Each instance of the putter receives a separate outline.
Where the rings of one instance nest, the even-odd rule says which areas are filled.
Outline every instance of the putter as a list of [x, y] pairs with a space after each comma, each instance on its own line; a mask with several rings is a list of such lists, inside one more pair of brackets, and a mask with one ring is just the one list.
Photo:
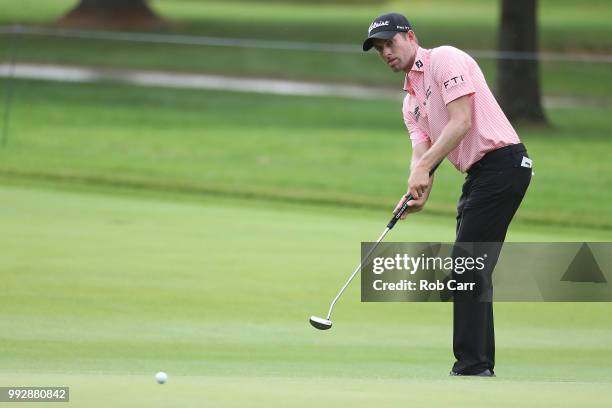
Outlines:
[[[414, 199], [412, 195], [409, 194], [398, 211], [393, 216], [387, 225], [385, 229], [373, 246], [363, 258], [357, 267], [331, 303], [328, 313], [326, 318], [315, 316], [311, 316], [309, 320], [311, 325], [317, 329], [322, 330], [329, 330], [332, 326], [332, 321], [330, 320], [333, 309], [336, 303], [356, 275], [361, 269], [362, 265], [367, 261], [369, 257], [379, 244], [402, 216], [408, 207], [408, 202]], [[440, 162], [430, 171], [429, 175], [431, 177], [441, 162]]]

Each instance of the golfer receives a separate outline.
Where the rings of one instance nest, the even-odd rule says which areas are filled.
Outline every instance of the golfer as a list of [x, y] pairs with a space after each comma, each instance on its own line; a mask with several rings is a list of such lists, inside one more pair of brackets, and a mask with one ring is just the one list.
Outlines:
[[[414, 198], [405, 214], [420, 211], [426, 203], [434, 181], [429, 172], [446, 157], [460, 172], [467, 173], [457, 208], [456, 242], [498, 242], [500, 249], [510, 223], [526, 192], [532, 175], [532, 163], [524, 146], [493, 96], [478, 65], [467, 53], [450, 46], [427, 49], [420, 47], [412, 26], [403, 15], [392, 13], [377, 17], [369, 27], [368, 36], [363, 45], [364, 52], [374, 48], [384, 62], [395, 72], [405, 72], [403, 114], [412, 144], [412, 155], [407, 194], [401, 198], [395, 210], [399, 209], [410, 192]], [[495, 353], [492, 296], [486, 300], [466, 301], [455, 296], [453, 304], [453, 349], [456, 360], [450, 374], [462, 375], [494, 376]], [[491, 260], [484, 277], [484, 286], [491, 291], [491, 274], [497, 260], [496, 254]]]

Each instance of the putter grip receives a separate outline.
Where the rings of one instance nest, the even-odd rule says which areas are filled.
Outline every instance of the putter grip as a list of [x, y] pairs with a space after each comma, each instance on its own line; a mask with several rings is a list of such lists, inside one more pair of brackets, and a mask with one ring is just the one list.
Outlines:
[[[387, 225], [387, 229], [392, 229], [401, 217], [408, 207], [408, 202], [414, 199], [412, 195], [413, 194], [409, 194], [404, 202], [396, 214], [393, 215], [393, 216]], [[441, 163], [440, 161], [439, 163], [435, 165], [433, 169], [429, 172], [430, 178], [434, 173], [435, 171]]]

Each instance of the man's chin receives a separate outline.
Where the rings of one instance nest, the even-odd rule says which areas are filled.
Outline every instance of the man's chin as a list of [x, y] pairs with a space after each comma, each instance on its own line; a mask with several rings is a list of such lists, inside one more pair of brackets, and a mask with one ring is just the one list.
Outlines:
[[404, 70], [403, 63], [402, 65], [400, 61], [396, 61], [396, 63], [392, 65], [388, 65], [390, 69], [394, 72], [400, 72]]

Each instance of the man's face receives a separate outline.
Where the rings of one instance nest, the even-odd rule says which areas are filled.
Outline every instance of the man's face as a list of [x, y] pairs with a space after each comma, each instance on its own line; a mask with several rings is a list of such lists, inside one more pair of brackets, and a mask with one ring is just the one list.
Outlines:
[[407, 71], [411, 69], [415, 59], [416, 50], [418, 46], [413, 32], [411, 31], [405, 33], [398, 33], [392, 38], [387, 40], [381, 39], [374, 39], [373, 42], [374, 47], [378, 52], [383, 61], [395, 72], [403, 71]]

